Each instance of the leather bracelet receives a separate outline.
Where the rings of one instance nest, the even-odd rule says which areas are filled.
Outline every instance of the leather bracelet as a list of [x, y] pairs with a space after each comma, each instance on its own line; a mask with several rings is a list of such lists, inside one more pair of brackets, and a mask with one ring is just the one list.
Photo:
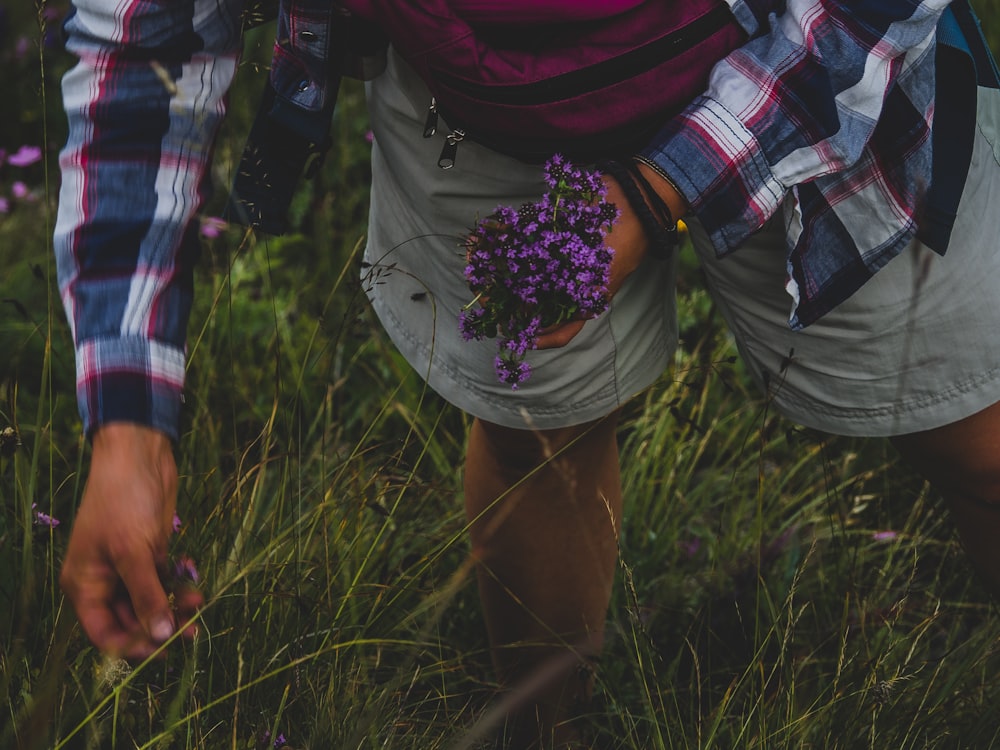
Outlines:
[[671, 240], [674, 247], [679, 244], [677, 224], [668, 205], [654, 189], [642, 173], [637, 162], [631, 159], [628, 163], [629, 173], [643, 190], [647, 203], [655, 214], [661, 227], [671, 236]]
[[[664, 201], [654, 192], [646, 179], [639, 172], [633, 162], [632, 168], [614, 160], [599, 162], [598, 169], [614, 178], [620, 185], [625, 196], [636, 215], [650, 243], [649, 252], [654, 258], [666, 260], [678, 244], [677, 225]], [[659, 216], [654, 215], [654, 211], [643, 192], [643, 188], [650, 197]]]

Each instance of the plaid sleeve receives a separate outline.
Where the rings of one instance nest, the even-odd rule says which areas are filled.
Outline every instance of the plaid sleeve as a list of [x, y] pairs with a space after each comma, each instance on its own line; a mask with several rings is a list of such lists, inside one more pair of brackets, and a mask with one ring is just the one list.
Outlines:
[[185, 368], [185, 336], [192, 300], [192, 273], [199, 249], [195, 216], [204, 197], [205, 177], [216, 130], [225, 110], [224, 97], [234, 73], [241, 45], [239, 0], [123, 0], [114, 4], [101, 0], [78, 0], [66, 26], [68, 47], [80, 61], [63, 79], [63, 101], [69, 124], [69, 138], [60, 156], [62, 179], [54, 241], [60, 291], [76, 346], [78, 404], [86, 433], [107, 422], [126, 421], [149, 425], [177, 438]]
[[[766, 22], [760, 33], [714, 68], [707, 92], [668, 124], [640, 156], [669, 175], [705, 227], [720, 255], [735, 248], [774, 214], [789, 188], [852, 168], [861, 161], [893, 85], [900, 82], [912, 102], [911, 131], [900, 135], [914, 140], [915, 148], [929, 144], [929, 122], [933, 112], [933, 74], [919, 64], [930, 57], [936, 23], [949, 0], [887, 0], [877, 3], [866, 1], [787, 0], [781, 12], [765, 14], [763, 0], [732, 0], [734, 13], [748, 29]], [[916, 206], [902, 206], [901, 212], [912, 214]]]

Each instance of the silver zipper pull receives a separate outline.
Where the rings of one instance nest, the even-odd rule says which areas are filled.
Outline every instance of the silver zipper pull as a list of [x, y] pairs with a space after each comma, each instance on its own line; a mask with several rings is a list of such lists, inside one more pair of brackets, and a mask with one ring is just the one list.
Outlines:
[[425, 122], [423, 134], [423, 138], [429, 138], [435, 135], [437, 130], [438, 118], [436, 99], [432, 96]]
[[454, 166], [459, 143], [465, 139], [465, 131], [461, 129], [456, 129], [447, 136], [438, 161], [438, 166], [443, 169], [450, 169]]

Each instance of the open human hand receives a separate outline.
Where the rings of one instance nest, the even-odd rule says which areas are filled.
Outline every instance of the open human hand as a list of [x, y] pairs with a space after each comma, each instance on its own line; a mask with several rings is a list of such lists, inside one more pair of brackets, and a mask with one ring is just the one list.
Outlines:
[[[75, 609], [82, 628], [93, 644], [105, 654], [132, 659], [146, 659], [174, 635], [179, 623], [191, 621], [204, 601], [201, 593], [189, 586], [168, 593], [164, 585], [168, 543], [176, 505], [177, 469], [169, 439], [159, 431], [133, 424], [117, 423], [102, 426], [94, 433], [91, 467], [81, 503], [74, 522], [61, 571], [60, 584]], [[194, 638], [195, 625], [188, 626], [182, 635]]]

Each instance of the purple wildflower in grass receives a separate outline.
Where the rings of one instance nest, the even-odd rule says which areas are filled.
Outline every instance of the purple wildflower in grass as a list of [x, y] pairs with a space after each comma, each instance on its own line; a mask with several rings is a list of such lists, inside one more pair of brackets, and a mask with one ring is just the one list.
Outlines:
[[872, 540], [880, 542], [886, 542], [895, 540], [898, 535], [895, 531], [888, 530], [886, 531], [880, 531], [872, 533]]
[[27, 58], [32, 46], [31, 40], [26, 36], [19, 36], [15, 44], [14, 53], [15, 60], [20, 62]]
[[41, 148], [35, 146], [23, 145], [15, 153], [11, 154], [7, 157], [7, 163], [16, 167], [25, 167], [36, 163], [41, 160], [42, 156]]
[[8, 199], [0, 195], [0, 214], [7, 214], [10, 210], [10, 203]]
[[200, 234], [204, 237], [211, 239], [219, 237], [221, 233], [228, 225], [226, 221], [219, 217], [202, 217], [200, 227]]
[[33, 503], [32, 505], [33, 515], [33, 521], [35, 525], [45, 526], [49, 528], [55, 528], [61, 524], [60, 520], [49, 515], [37, 509], [37, 504]]
[[177, 576], [181, 578], [186, 578], [196, 583], [200, 580], [200, 576], [193, 560], [189, 556], [182, 555], [176, 559], [174, 568]]
[[43, 45], [46, 50], [59, 50], [63, 49], [63, 37], [59, 30], [60, 24], [60, 11], [49, 5], [45, 5], [41, 15], [44, 23], [43, 36]]
[[[283, 733], [279, 733], [277, 737], [272, 743], [274, 748], [280, 748], [288, 744], [288, 742]], [[270, 730], [265, 730], [262, 737], [263, 743], [267, 744], [271, 738]]]
[[24, 181], [15, 181], [11, 186], [11, 194], [16, 199], [22, 200], [30, 196], [30, 190]]
[[688, 540], [679, 540], [677, 544], [682, 552], [688, 559], [693, 559], [701, 547], [701, 540], [695, 537]]
[[181, 528], [182, 524], [181, 520], [177, 513], [174, 513], [172, 521], [172, 530], [175, 534], [179, 532]]
[[498, 338], [498, 353], [494, 361], [498, 378], [515, 390], [529, 378], [531, 370], [524, 356], [535, 346], [540, 330], [581, 317], [593, 317], [604, 312], [608, 304], [606, 291], [610, 278], [610, 268], [613, 252], [603, 240], [619, 213], [616, 207], [605, 200], [607, 192], [599, 172], [580, 169], [558, 153], [545, 164], [544, 177], [548, 190], [538, 201], [517, 207], [501, 206], [474, 227], [466, 243], [467, 257], [465, 277], [475, 298], [459, 312], [459, 329], [464, 340]]

